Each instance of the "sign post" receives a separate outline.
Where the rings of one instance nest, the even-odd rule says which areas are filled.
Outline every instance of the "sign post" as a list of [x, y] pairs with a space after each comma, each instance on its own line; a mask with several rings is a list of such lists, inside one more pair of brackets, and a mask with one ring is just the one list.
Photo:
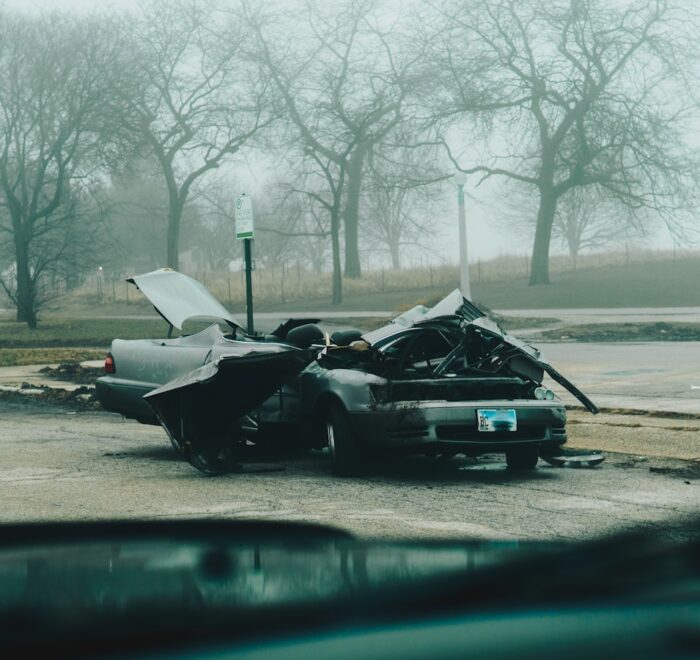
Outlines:
[[466, 223], [465, 211], [464, 188], [466, 181], [466, 174], [460, 171], [455, 176], [455, 181], [458, 191], [458, 212], [459, 234], [460, 274], [460, 288], [463, 296], [471, 300], [470, 277], [468, 259]]
[[251, 244], [254, 237], [254, 228], [252, 198], [244, 193], [239, 197], [235, 199], [235, 207], [236, 239], [244, 241], [245, 280], [246, 286], [247, 330], [249, 335], [254, 335], [253, 306], [252, 279], [252, 249]]

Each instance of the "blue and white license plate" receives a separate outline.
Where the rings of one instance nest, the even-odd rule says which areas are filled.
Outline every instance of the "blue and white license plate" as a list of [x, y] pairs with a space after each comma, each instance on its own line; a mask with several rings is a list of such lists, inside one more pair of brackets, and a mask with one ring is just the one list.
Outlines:
[[515, 409], [477, 409], [477, 417], [478, 431], [485, 432], [489, 432], [508, 431], [512, 432], [517, 430], [517, 418]]

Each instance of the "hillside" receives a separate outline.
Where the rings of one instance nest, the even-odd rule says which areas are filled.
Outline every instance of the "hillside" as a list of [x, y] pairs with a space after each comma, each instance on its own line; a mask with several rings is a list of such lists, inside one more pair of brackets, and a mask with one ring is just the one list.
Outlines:
[[[624, 265], [607, 265], [554, 274], [550, 285], [531, 287], [524, 277], [513, 279], [472, 284], [473, 299], [493, 309], [528, 309], [618, 307], [657, 307], [700, 306], [700, 259], [685, 257], [674, 260], [654, 261]], [[392, 310], [412, 304], [416, 301], [429, 303], [458, 285], [456, 281], [436, 287], [418, 287], [374, 293], [347, 294], [342, 305], [337, 306], [337, 310]], [[280, 304], [268, 304], [257, 307], [260, 311], [281, 310], [316, 310], [329, 309], [328, 299], [324, 297]]]

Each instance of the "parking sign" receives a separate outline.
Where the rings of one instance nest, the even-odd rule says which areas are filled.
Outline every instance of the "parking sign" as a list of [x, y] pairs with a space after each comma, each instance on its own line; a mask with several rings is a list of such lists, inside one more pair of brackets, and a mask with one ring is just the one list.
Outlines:
[[254, 228], [253, 215], [252, 198], [247, 195], [243, 194], [235, 199], [235, 222], [236, 236], [237, 240], [250, 239], [254, 237]]

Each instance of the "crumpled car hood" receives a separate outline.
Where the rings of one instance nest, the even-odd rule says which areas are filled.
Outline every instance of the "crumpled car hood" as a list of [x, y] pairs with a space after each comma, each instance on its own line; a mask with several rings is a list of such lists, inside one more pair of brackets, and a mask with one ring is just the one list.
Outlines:
[[180, 331], [184, 322], [189, 319], [220, 321], [224, 321], [232, 326], [242, 327], [228, 311], [223, 307], [201, 283], [183, 274], [168, 268], [164, 268], [141, 275], [127, 278], [127, 282], [134, 284], [148, 299], [160, 315], [170, 324]]
[[388, 324], [363, 335], [363, 339], [371, 345], [397, 334], [408, 328], [415, 327], [439, 319], [460, 319], [463, 329], [471, 325], [503, 342], [503, 350], [518, 354], [536, 367], [543, 370], [554, 380], [565, 388], [574, 396], [593, 414], [599, 413], [598, 407], [570, 381], [561, 374], [547, 361], [543, 359], [538, 349], [508, 334], [500, 326], [490, 319], [477, 307], [464, 297], [459, 289], [456, 289], [431, 308], [419, 305], [398, 316]]
[[512, 348], [542, 369], [555, 381], [561, 385], [580, 401], [591, 413], [596, 414], [600, 411], [597, 406], [570, 381], [554, 368], [549, 362], [542, 358], [540, 350], [510, 335], [504, 331], [494, 322], [486, 317], [481, 317], [469, 322], [491, 335], [499, 337], [507, 346]]

